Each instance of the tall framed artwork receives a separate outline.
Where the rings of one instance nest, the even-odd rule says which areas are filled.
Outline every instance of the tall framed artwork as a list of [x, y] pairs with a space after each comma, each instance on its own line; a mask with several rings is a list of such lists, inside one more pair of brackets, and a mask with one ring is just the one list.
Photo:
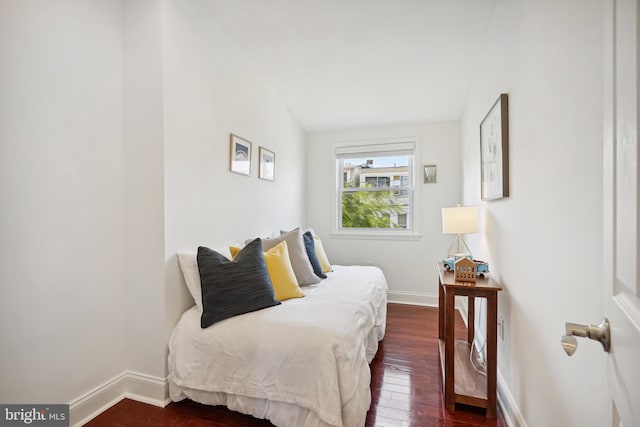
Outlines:
[[273, 181], [275, 180], [275, 153], [261, 146], [259, 148], [259, 178], [264, 180]]
[[498, 98], [480, 124], [481, 178], [481, 200], [495, 200], [509, 196], [509, 135], [508, 112], [508, 95], [503, 93]]
[[252, 143], [234, 134], [230, 134], [230, 171], [236, 173], [248, 176], [250, 176], [251, 172]]

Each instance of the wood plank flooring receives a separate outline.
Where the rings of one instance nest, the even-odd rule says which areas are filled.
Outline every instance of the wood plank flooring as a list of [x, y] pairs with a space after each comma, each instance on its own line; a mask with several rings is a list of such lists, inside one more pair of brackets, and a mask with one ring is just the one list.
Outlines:
[[[476, 426], [507, 427], [500, 410], [497, 419], [489, 419], [484, 416], [484, 410], [461, 406], [457, 406], [455, 412], [449, 412], [444, 409], [438, 354], [438, 308], [393, 304], [389, 304], [386, 335], [371, 366], [372, 376], [372, 404], [367, 416], [366, 427], [417, 427], [440, 426], [449, 427]], [[129, 426], [134, 427], [159, 426], [210, 427], [239, 427], [272, 426], [270, 422], [239, 414], [222, 407], [205, 406], [188, 400], [169, 404], [165, 409], [125, 399], [87, 424], [91, 427]], [[459, 315], [456, 326], [456, 337], [464, 340], [467, 332]]]

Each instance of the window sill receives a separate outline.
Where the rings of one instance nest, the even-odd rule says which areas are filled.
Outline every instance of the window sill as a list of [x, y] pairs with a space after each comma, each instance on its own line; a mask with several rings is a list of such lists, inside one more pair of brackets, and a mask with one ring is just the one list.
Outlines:
[[334, 231], [330, 233], [331, 237], [339, 239], [364, 240], [389, 240], [412, 241], [416, 241], [422, 239], [422, 234], [411, 232], [381, 232], [359, 231]]

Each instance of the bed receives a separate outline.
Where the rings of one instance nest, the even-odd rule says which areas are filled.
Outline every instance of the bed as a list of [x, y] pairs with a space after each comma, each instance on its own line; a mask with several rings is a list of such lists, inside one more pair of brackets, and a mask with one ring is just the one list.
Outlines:
[[[201, 325], [201, 310], [198, 305], [187, 310], [176, 325], [169, 342], [168, 377], [171, 400], [178, 401], [188, 398], [207, 405], [223, 405], [232, 410], [270, 420], [275, 426], [318, 427], [348, 427], [363, 426], [371, 402], [369, 366], [385, 333], [386, 318], [387, 284], [383, 273], [379, 268], [371, 266], [335, 266], [320, 283], [301, 287], [307, 296], [287, 300], [278, 305], [228, 318], [203, 329]], [[195, 255], [182, 254], [179, 259], [188, 286], [194, 274]]]

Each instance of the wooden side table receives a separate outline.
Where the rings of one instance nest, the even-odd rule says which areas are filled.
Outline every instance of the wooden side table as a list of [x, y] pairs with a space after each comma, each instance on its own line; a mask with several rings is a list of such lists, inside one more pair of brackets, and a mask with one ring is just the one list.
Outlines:
[[[497, 293], [503, 289], [490, 278], [478, 278], [475, 283], [455, 282], [453, 273], [446, 271], [443, 262], [438, 262], [439, 278], [439, 350], [442, 372], [446, 410], [455, 411], [455, 403], [460, 403], [485, 408], [487, 417], [496, 418], [497, 350]], [[487, 358], [486, 377], [477, 372], [470, 363], [470, 352], [475, 350], [473, 346], [474, 331], [475, 297], [487, 298], [486, 338]], [[467, 340], [455, 340], [455, 299], [457, 295], [468, 297], [468, 327]]]

